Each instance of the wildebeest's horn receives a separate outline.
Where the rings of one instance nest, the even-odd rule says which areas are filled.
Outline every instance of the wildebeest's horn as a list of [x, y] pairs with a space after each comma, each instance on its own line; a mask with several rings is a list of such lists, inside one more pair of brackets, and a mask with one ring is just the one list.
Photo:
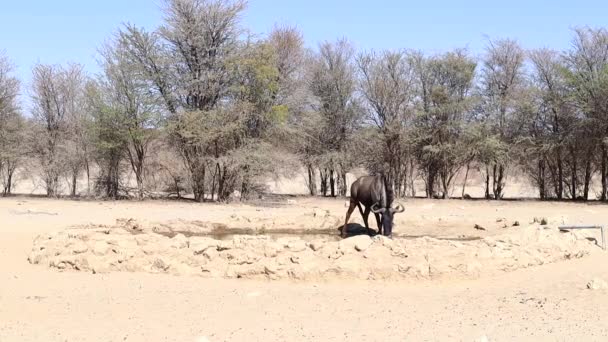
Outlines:
[[378, 204], [379, 203], [372, 204], [371, 211], [376, 214], [384, 213], [386, 209], [384, 208], [377, 208]]
[[403, 205], [399, 204], [397, 204], [397, 206], [395, 208], [395, 212], [397, 213], [401, 213], [405, 211], [405, 209]]

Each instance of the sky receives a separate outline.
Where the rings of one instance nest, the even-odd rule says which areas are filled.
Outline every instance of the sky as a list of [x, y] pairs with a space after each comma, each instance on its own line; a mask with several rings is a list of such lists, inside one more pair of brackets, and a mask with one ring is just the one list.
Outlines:
[[[243, 25], [253, 32], [262, 36], [271, 30], [275, 24], [295, 25], [303, 32], [307, 46], [315, 48], [319, 42], [347, 37], [358, 50], [415, 48], [431, 54], [465, 46], [476, 56], [482, 53], [488, 38], [515, 38], [526, 48], [546, 47], [561, 50], [569, 48], [572, 35], [571, 29], [577, 26], [607, 26], [608, 1], [604, 0], [553, 1], [527, 0], [494, 1], [470, 0], [453, 1], [443, 0], [367, 0], [250, 0], [242, 19]], [[79, 62], [91, 73], [98, 72], [97, 49], [125, 22], [152, 30], [162, 22], [162, 0], [4, 0], [0, 10], [0, 50], [4, 51], [16, 67], [16, 74], [23, 82], [22, 101], [27, 101], [32, 66], [37, 63], [58, 63]]]

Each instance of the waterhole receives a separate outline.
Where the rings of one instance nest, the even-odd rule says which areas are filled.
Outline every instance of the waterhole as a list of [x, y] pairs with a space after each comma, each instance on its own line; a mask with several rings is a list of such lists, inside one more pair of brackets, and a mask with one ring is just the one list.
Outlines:
[[[171, 238], [175, 237], [176, 235], [181, 234], [187, 237], [207, 237], [219, 240], [231, 240], [235, 237], [242, 236], [268, 236], [275, 240], [281, 238], [299, 238], [305, 241], [323, 240], [336, 241], [341, 240], [340, 229], [303, 229], [285, 228], [263, 229], [241, 228], [218, 227], [208, 232], [173, 231], [169, 232], [159, 232], [158, 234]], [[480, 240], [482, 237], [474, 236], [461, 236], [455, 237], [439, 236], [417, 235], [411, 235], [394, 233], [392, 238], [401, 239], [416, 239], [426, 237], [434, 238], [439, 240], [456, 241], [473, 241]], [[370, 229], [366, 230], [363, 226], [359, 229], [350, 229], [350, 226], [348, 232], [348, 237], [360, 235], [368, 235], [373, 236], [377, 235], [377, 231]]]

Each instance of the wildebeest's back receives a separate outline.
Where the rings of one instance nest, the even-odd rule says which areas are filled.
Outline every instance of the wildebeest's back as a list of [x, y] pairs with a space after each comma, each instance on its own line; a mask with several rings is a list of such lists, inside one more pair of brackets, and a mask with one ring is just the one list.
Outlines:
[[366, 206], [371, 206], [377, 202], [381, 207], [385, 207], [390, 203], [387, 203], [387, 195], [383, 177], [379, 175], [377, 176], [365, 176], [361, 177], [354, 182], [351, 187], [351, 201], [355, 200]]

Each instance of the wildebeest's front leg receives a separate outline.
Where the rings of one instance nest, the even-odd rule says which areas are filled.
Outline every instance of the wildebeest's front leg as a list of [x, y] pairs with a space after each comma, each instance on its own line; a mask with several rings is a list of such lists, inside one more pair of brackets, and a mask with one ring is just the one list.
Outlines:
[[378, 234], [381, 235], [382, 235], [382, 223], [381, 218], [379, 213], [374, 213], [378, 226]]
[[349, 219], [357, 204], [355, 201], [352, 200], [351, 199], [349, 208], [347, 212], [345, 222], [343, 227], [342, 228], [341, 234], [342, 238], [345, 238], [347, 234], [347, 228]]

